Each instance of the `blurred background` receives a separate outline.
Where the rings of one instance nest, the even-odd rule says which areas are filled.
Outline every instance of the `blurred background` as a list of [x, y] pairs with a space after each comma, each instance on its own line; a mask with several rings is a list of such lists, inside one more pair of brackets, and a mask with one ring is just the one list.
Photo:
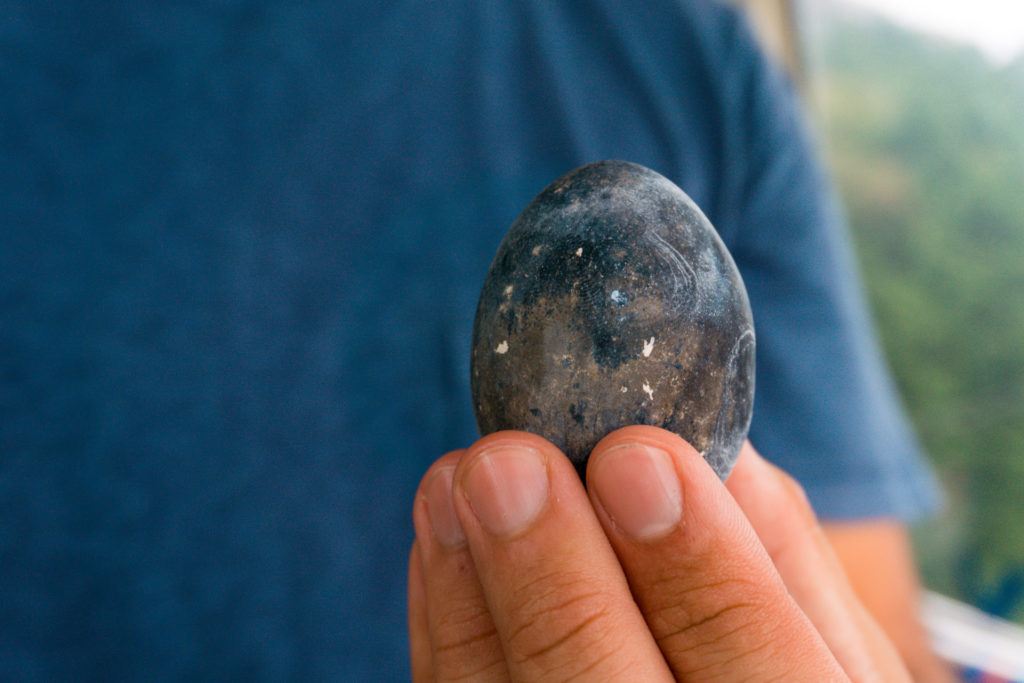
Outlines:
[[1024, 3], [1015, 0], [936, 3], [913, 0], [855, 0], [813, 2], [742, 1], [768, 50], [787, 67], [806, 99], [844, 199], [869, 297], [887, 356], [917, 430], [946, 487], [945, 513], [919, 527], [915, 540], [926, 584], [932, 589], [975, 605], [992, 614], [1024, 624], [1024, 245]]

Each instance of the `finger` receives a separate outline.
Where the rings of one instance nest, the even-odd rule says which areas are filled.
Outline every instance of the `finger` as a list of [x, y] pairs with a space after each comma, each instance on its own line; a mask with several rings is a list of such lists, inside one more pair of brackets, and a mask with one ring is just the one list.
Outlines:
[[682, 680], [759, 680], [820, 681], [847, 680], [818, 633], [787, 592], [782, 581], [746, 519], [713, 470], [694, 449], [676, 435], [654, 427], [633, 426], [617, 430], [601, 441], [592, 453], [588, 469], [591, 497], [649, 626], [673, 672]]
[[937, 683], [953, 683], [957, 678], [951, 667], [934, 653], [920, 616], [920, 588], [910, 539], [904, 524], [891, 518], [871, 518], [855, 520], [837, 520], [821, 524], [829, 551], [835, 556], [858, 602], [886, 636], [904, 662], [912, 679]]
[[726, 485], [753, 527], [783, 580], [790, 594], [815, 626], [847, 674], [855, 681], [905, 681], [910, 679], [896, 650], [858, 600], [828, 542], [802, 489], [794, 479], [765, 460], [747, 442]]
[[408, 587], [408, 623], [412, 680], [416, 683], [429, 683], [433, 682], [432, 666], [426, 607], [426, 599], [421, 562], [417, 546], [414, 541], [409, 558]]
[[552, 680], [647, 681], [671, 680], [667, 668], [631, 596], [623, 573], [600, 527], [573, 466], [557, 448], [538, 436], [519, 432], [497, 432], [477, 442], [466, 453], [456, 471], [454, 500], [513, 680], [546, 681]]
[[424, 572], [428, 627], [434, 676], [437, 681], [465, 680], [494, 681], [509, 680], [500, 643], [467, 547], [464, 533], [452, 506], [452, 479], [456, 466], [465, 451], [449, 452], [430, 467], [421, 482], [414, 509], [414, 521]]

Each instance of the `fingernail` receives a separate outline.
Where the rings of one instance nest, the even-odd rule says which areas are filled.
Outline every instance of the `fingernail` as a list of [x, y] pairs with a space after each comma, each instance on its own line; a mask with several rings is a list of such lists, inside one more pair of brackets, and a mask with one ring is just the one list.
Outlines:
[[525, 447], [497, 446], [479, 454], [464, 478], [464, 489], [472, 509], [483, 526], [493, 534], [501, 536], [511, 535], [523, 530], [538, 516], [548, 497], [548, 477], [546, 465], [540, 453], [534, 449]]
[[441, 544], [447, 547], [454, 547], [462, 544], [465, 540], [464, 532], [456, 515], [452, 501], [452, 487], [454, 467], [445, 467], [438, 470], [432, 477], [425, 487], [425, 495], [427, 503], [427, 510], [431, 528], [434, 536]]
[[598, 455], [599, 459], [592, 469], [592, 485], [601, 504], [617, 528], [627, 535], [639, 540], [650, 540], [665, 535], [679, 523], [682, 513], [682, 495], [679, 481], [670, 457], [665, 451], [641, 443], [616, 446]]

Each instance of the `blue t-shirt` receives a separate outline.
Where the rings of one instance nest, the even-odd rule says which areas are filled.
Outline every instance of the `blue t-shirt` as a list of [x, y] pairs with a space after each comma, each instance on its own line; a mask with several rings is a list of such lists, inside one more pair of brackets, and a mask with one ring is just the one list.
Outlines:
[[436, 457], [477, 437], [467, 388], [470, 333], [478, 291], [497, 245], [518, 211], [550, 180], [583, 163], [613, 157], [643, 163], [676, 181], [705, 210], [732, 251], [748, 286], [758, 332], [757, 391], [752, 440], [802, 481], [822, 516], [916, 516], [934, 504], [935, 487], [903, 418], [871, 333], [840, 218], [786, 81], [766, 63], [733, 11], [709, 1], [551, 3], [547, 0], [369, 3], [259, 1], [53, 3], [0, 1], [0, 672], [0, 678], [391, 680], [407, 677], [404, 595], [412, 495], [421, 473]]

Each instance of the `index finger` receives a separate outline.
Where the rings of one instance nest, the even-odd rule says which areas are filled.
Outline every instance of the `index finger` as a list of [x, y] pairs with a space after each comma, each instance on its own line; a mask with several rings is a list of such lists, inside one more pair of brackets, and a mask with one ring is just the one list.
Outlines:
[[559, 450], [541, 437], [521, 432], [497, 432], [474, 444], [461, 459], [454, 477], [453, 499], [513, 680], [670, 681], [670, 673], [636, 605], [620, 567], [589, 502], [575, 468]]

